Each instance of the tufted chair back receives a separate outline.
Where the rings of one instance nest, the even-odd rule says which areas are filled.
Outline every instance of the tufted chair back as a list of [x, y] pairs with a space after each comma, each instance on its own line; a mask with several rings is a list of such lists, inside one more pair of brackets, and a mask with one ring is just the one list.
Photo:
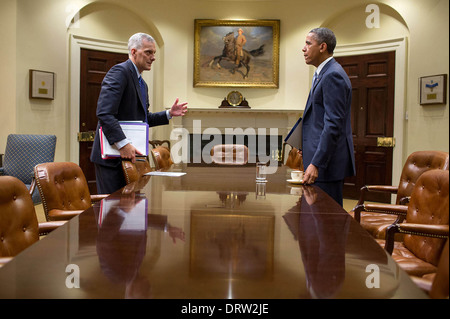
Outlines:
[[216, 164], [227, 165], [244, 165], [248, 163], [248, 158], [249, 154], [248, 147], [244, 145], [238, 144], [221, 144], [213, 146], [210, 152], [212, 162]]
[[[417, 181], [411, 195], [411, 199], [408, 206], [406, 219], [407, 223], [417, 224], [440, 225], [449, 225], [449, 170], [429, 170], [422, 174]], [[417, 257], [427, 262], [437, 266], [445, 243], [444, 239], [435, 238], [413, 235], [405, 235], [404, 240], [405, 247]]]
[[138, 180], [146, 173], [151, 171], [151, 168], [149, 163], [146, 159], [142, 158], [138, 158], [135, 163], [130, 162], [132, 161], [126, 160], [122, 160], [122, 167], [124, 174], [125, 179], [127, 184], [129, 184]]
[[167, 144], [167, 147], [170, 151], [171, 145], [171, 144], [169, 140], [150, 140], [149, 143], [152, 147], [153, 148], [155, 148], [159, 146], [163, 146], [163, 144]]
[[410, 196], [417, 180], [424, 172], [434, 169], [449, 170], [449, 153], [440, 151], [418, 151], [411, 154], [407, 159], [404, 165], [400, 179], [399, 185], [398, 187], [396, 204], [399, 204], [399, 202], [402, 198]]
[[289, 144], [285, 142], [284, 141], [282, 148], [282, 154], [281, 161], [284, 162], [285, 155], [286, 151], [286, 146], [287, 144], [290, 148], [286, 161], [285, 161], [284, 165], [292, 169], [302, 170], [303, 171], [304, 170], [302, 157], [299, 153], [297, 148], [293, 147]]
[[[81, 169], [77, 164], [69, 162], [55, 162], [36, 165], [34, 171], [35, 171], [36, 185], [40, 193], [44, 210], [47, 220], [56, 220], [67, 219], [74, 216], [73, 214], [79, 213], [85, 210], [91, 206], [91, 198], [87, 182], [84, 174]], [[71, 214], [71, 216], [65, 216], [64, 212]]]
[[303, 161], [301, 156], [296, 148], [292, 148], [289, 152], [288, 157], [286, 161], [285, 165], [293, 169], [303, 170]]
[[155, 164], [155, 168], [158, 170], [162, 170], [167, 169], [171, 167], [173, 163], [171, 156], [170, 149], [164, 146], [158, 146], [151, 150], [153, 159]]
[[28, 190], [24, 183], [17, 178], [12, 176], [0, 176], [0, 257], [14, 256], [32, 244], [39, 240], [39, 232], [38, 223], [34, 206], [32, 199]]

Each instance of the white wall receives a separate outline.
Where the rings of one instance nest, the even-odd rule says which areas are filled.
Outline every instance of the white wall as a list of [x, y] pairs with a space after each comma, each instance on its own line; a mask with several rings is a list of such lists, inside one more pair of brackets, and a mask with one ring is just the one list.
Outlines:
[[14, 27], [6, 27], [8, 26], [16, 26], [16, 11], [15, 0], [2, 0], [0, 7], [0, 22], [2, 27], [0, 27], [0, 61], [2, 61], [2, 65], [0, 71], [0, 94], [1, 98], [0, 107], [0, 153], [3, 153], [6, 145], [6, 138], [9, 133], [13, 133], [17, 132], [16, 114], [15, 110], [16, 106], [16, 32]]
[[[364, 25], [366, 13], [362, 11], [367, 1], [357, 0], [340, 0], [338, 6], [331, 6], [329, 1], [270, 0], [252, 1], [196, 0], [134, 0], [126, 2], [119, 0], [5, 0], [0, 3], [1, 62], [7, 61], [1, 69], [3, 84], [0, 88], [8, 103], [0, 103], [0, 131], [1, 135], [0, 150], [4, 149], [7, 134], [11, 132], [28, 133], [56, 134], [58, 138], [56, 161], [68, 160], [71, 156], [70, 145], [78, 142], [69, 129], [73, 110], [69, 110], [70, 93], [69, 34], [83, 31], [83, 35], [104, 40], [127, 41], [129, 31], [141, 25], [151, 31], [160, 44], [154, 95], [156, 100], [155, 111], [170, 106], [177, 97], [189, 102], [190, 107], [216, 107], [231, 89], [224, 88], [193, 88], [194, 18], [221, 19], [281, 19], [280, 46], [280, 89], [240, 89], [253, 109], [303, 109], [309, 89], [311, 68], [305, 65], [301, 51], [306, 33], [313, 27], [327, 24], [336, 28], [339, 43], [366, 42], [406, 35], [408, 40], [405, 100], [405, 112], [408, 116], [404, 126], [405, 139], [402, 144], [404, 156], [418, 149], [439, 149], [448, 151], [448, 105], [421, 107], [418, 102], [418, 77], [426, 75], [448, 73], [448, 49], [449, 45], [448, 18], [448, 0], [384, 0], [378, 3], [382, 11], [381, 29], [369, 30]], [[56, 72], [56, 86], [55, 101], [29, 100], [28, 95], [28, 69], [39, 69]], [[90, 15], [88, 26], [67, 29], [66, 20], [70, 13], [65, 12], [69, 5], [84, 9], [85, 14]], [[168, 127], [158, 132], [166, 136]], [[85, 6], [95, 2], [100, 2], [94, 6]]]

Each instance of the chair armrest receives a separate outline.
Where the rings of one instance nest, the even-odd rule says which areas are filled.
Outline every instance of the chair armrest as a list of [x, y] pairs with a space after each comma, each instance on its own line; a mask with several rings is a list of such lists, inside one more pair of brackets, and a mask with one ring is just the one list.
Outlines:
[[406, 216], [407, 212], [408, 206], [403, 205], [385, 204], [366, 204], [362, 206], [364, 207], [363, 211], [379, 213], [388, 214], [392, 214]]
[[33, 193], [36, 187], [36, 181], [34, 177], [35, 176], [32, 176], [31, 183], [29, 190], [30, 195], [33, 195]]
[[386, 214], [391, 214], [399, 216], [398, 221], [401, 221], [406, 215], [407, 209], [408, 207], [403, 205], [383, 204], [361, 204], [354, 207], [354, 218], [359, 224], [361, 216], [361, 212], [366, 211], [366, 212]]
[[449, 225], [436, 225], [424, 224], [402, 223], [399, 224], [395, 223], [387, 227], [386, 233], [386, 237], [385, 250], [391, 255], [393, 250], [394, 244], [394, 237], [396, 233], [408, 234], [421, 236], [439, 238], [448, 238], [449, 234]]
[[410, 201], [411, 197], [412, 196], [406, 196], [408, 197], [404, 197], [399, 200], [399, 204], [402, 205], [408, 205]]
[[92, 202], [96, 202], [100, 201], [105, 198], [109, 196], [109, 194], [100, 194], [98, 195], [91, 195], [91, 200]]
[[45, 222], [39, 223], [38, 227], [39, 231], [39, 235], [45, 235], [56, 229], [61, 226], [65, 224], [68, 221], [52, 221], [50, 222]]
[[398, 188], [397, 186], [383, 185], [366, 185], [367, 191], [380, 192], [387, 192], [392, 194], [396, 194], [398, 192]]
[[447, 238], [449, 235], [449, 225], [438, 225], [420, 224], [404, 223], [398, 225], [398, 231], [402, 233], [414, 235], [441, 238]]
[[66, 221], [82, 213], [85, 210], [65, 210], [53, 209], [48, 212], [48, 219], [52, 221]]
[[360, 190], [360, 197], [354, 209], [352, 210], [355, 210], [357, 205], [363, 205], [365, 200], [366, 193], [369, 192], [387, 192], [392, 194], [396, 194], [398, 192], [398, 188], [397, 186], [383, 185], [364, 185]]

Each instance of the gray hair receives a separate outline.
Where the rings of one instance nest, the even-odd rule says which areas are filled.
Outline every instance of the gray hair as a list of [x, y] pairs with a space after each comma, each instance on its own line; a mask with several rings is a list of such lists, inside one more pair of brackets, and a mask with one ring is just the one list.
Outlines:
[[143, 40], [146, 40], [150, 42], [155, 43], [155, 42], [154, 38], [149, 35], [145, 33], [136, 33], [129, 38], [128, 45], [128, 49], [129, 53], [131, 53], [131, 49], [138, 49], [142, 48], [142, 44]]
[[335, 35], [330, 29], [326, 28], [315, 28], [310, 31], [311, 34], [312, 32], [315, 36], [314, 37], [317, 42], [322, 43], [326, 43], [327, 45], [327, 49], [328, 53], [333, 54], [337, 41]]

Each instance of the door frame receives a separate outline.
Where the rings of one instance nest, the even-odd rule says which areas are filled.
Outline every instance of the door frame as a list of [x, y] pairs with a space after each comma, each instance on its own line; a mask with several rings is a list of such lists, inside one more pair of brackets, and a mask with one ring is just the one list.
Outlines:
[[69, 112], [70, 116], [69, 123], [69, 141], [70, 161], [79, 164], [79, 143], [77, 139], [77, 134], [79, 131], [79, 123], [80, 119], [79, 115], [80, 109], [80, 63], [81, 49], [89, 49], [119, 53], [128, 53], [127, 43], [123, 42], [112, 41], [89, 38], [72, 34], [70, 36], [70, 79]]
[[[392, 175], [391, 185], [398, 185], [403, 167], [404, 133], [404, 129], [406, 117], [406, 107], [405, 92], [407, 85], [407, 37], [388, 40], [358, 44], [345, 44], [336, 47], [334, 54], [336, 57], [343, 56], [360, 55], [378, 53], [391, 51], [395, 51], [395, 79], [394, 102], [394, 135], [396, 142], [395, 146], [393, 150]], [[391, 202], [395, 203], [395, 195], [391, 195]]]

